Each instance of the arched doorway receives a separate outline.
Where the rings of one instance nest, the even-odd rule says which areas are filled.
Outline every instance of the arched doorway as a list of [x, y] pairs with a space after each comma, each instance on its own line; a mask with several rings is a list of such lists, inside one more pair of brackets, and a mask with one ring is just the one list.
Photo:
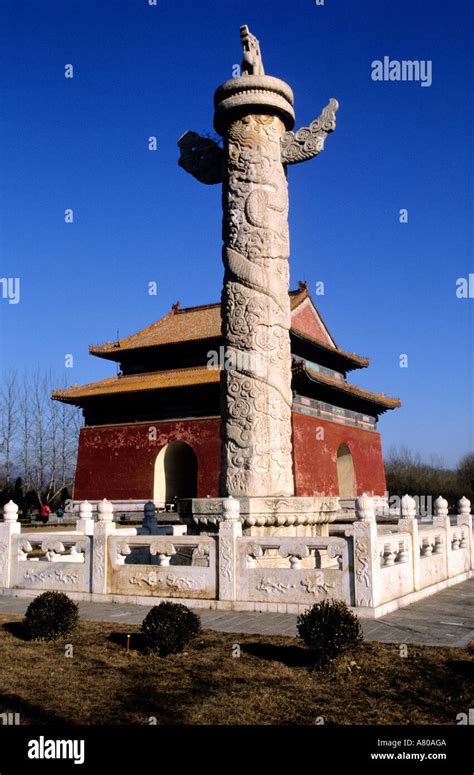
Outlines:
[[337, 454], [337, 469], [339, 492], [339, 497], [355, 497], [356, 493], [355, 482], [355, 477], [352, 454], [346, 444], [341, 444], [338, 449]]
[[167, 444], [160, 451], [155, 461], [154, 484], [154, 501], [166, 503], [172, 503], [175, 498], [192, 498], [197, 496], [197, 458], [191, 446], [181, 441], [175, 441]]

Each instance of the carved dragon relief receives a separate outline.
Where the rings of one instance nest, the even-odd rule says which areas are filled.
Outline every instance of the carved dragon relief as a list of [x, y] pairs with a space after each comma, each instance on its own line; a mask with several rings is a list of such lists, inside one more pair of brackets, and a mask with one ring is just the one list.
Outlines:
[[52, 580], [61, 584], [76, 584], [78, 580], [78, 574], [65, 572], [60, 569], [40, 571], [33, 571], [32, 569], [28, 569], [25, 573], [23, 578], [25, 582], [39, 583]]
[[173, 574], [163, 575], [153, 571], [146, 573], [139, 573], [129, 578], [128, 582], [130, 585], [143, 586], [155, 589], [163, 588], [172, 591], [181, 591], [190, 589], [194, 587], [197, 588], [204, 586], [204, 580]]
[[[315, 577], [308, 576], [308, 577], [300, 580], [299, 586], [303, 588], [298, 591], [312, 595], [316, 597], [329, 594], [331, 589], [335, 588], [334, 584], [327, 583], [322, 572]], [[268, 594], [275, 594], [283, 595], [293, 589], [297, 589], [297, 584], [287, 583], [282, 581], [274, 580], [269, 577], [261, 577], [256, 584], [256, 591], [260, 592], [264, 592]]]
[[228, 538], [222, 538], [221, 536], [219, 547], [219, 555], [220, 573], [226, 580], [230, 582], [233, 576], [233, 546], [232, 541]]
[[93, 555], [93, 574], [95, 578], [102, 580], [105, 576], [106, 547], [106, 540], [104, 536], [99, 535], [95, 540], [95, 545]]
[[[370, 590], [369, 552], [367, 543], [357, 538], [355, 544], [356, 573], [356, 577], [360, 588], [359, 588], [356, 601], [358, 606], [363, 607], [369, 606], [372, 600], [372, 596]], [[365, 590], [361, 589], [365, 586]]]
[[223, 433], [223, 490], [233, 494], [292, 494], [291, 429], [290, 343], [289, 339], [290, 317], [288, 294], [288, 257], [289, 253], [287, 181], [280, 157], [279, 141], [284, 127], [278, 116], [250, 115], [231, 123], [226, 137], [228, 157], [227, 173], [223, 191], [224, 215], [223, 229], [225, 278], [222, 333], [230, 351], [258, 353], [258, 362], [265, 368], [245, 371], [230, 370], [222, 374], [225, 398]]
[[0, 574], [2, 574], [7, 561], [8, 553], [8, 547], [7, 543], [2, 541], [1, 543], [0, 541]]

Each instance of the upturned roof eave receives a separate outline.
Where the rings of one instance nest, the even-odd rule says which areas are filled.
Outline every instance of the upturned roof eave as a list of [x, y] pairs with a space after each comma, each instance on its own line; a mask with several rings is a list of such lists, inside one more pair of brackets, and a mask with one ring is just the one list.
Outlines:
[[340, 382], [332, 378], [317, 373], [309, 369], [303, 364], [298, 364], [293, 367], [293, 374], [296, 376], [301, 375], [309, 381], [335, 391], [372, 405], [378, 407], [377, 414], [381, 414], [386, 411], [401, 407], [401, 403], [400, 399], [378, 394], [372, 392], [341, 380]]

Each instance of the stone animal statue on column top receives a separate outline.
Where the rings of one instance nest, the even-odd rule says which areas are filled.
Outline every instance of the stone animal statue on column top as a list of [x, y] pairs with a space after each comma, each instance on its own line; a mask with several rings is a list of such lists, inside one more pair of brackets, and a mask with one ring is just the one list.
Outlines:
[[259, 76], [264, 75], [264, 71], [261, 54], [259, 41], [249, 30], [247, 24], [240, 27], [240, 35], [243, 48], [242, 75], [254, 75]]

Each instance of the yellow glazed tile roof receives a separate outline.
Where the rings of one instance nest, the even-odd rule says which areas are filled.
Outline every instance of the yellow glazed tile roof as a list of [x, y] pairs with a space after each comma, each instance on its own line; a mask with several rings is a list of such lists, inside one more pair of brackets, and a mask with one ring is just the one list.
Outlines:
[[116, 376], [81, 386], [74, 386], [65, 390], [57, 390], [52, 393], [52, 399], [72, 403], [77, 399], [81, 399], [103, 395], [110, 395], [161, 389], [185, 387], [204, 384], [219, 383], [221, 371], [200, 367], [120, 376]]
[[[99, 357], [104, 357], [138, 349], [216, 338], [221, 338], [221, 323], [220, 304], [212, 304], [180, 309], [177, 303], [170, 312], [162, 318], [149, 326], [132, 335], [118, 341], [89, 346], [89, 352]], [[368, 366], [370, 360], [354, 353], [350, 353], [339, 348], [324, 344], [298, 330], [294, 333], [326, 351], [335, 352], [361, 366]], [[292, 310], [296, 309], [309, 295], [307, 287], [302, 283], [300, 289], [289, 292], [291, 306]]]

